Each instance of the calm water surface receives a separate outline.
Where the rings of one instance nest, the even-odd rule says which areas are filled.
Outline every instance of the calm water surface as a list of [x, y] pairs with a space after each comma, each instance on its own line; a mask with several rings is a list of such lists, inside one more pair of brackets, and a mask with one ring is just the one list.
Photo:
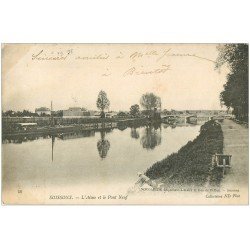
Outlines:
[[[157, 128], [151, 127], [127, 128], [123, 130], [115, 129], [107, 131], [87, 131], [80, 133], [65, 134], [54, 137], [49, 136], [37, 138], [33, 138], [33, 140], [22, 139], [8, 140], [3, 140], [3, 184], [5, 190], [23, 189], [40, 191], [46, 188], [47, 192], [59, 192], [72, 188], [72, 190], [95, 190], [99, 192], [124, 191], [133, 185], [136, 181], [138, 172], [143, 172], [154, 163], [177, 151], [190, 140], [193, 140], [199, 133], [200, 126], [182, 126], [173, 128], [162, 125]], [[35, 196], [37, 191], [32, 191]]]

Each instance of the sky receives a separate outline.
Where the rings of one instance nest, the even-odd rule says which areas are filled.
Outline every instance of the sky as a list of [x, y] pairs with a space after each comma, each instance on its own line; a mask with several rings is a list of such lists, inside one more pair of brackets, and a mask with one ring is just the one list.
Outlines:
[[215, 61], [218, 55], [216, 44], [4, 44], [2, 48], [2, 110], [21, 110], [26, 109], [33, 111], [39, 107], [49, 107], [52, 100], [54, 110], [68, 109], [70, 107], [84, 107], [91, 110], [96, 110], [96, 100], [100, 90], [105, 90], [110, 101], [110, 110], [118, 111], [123, 110], [128, 110], [132, 104], [140, 104], [140, 99], [143, 94], [149, 92], [156, 93], [161, 99], [163, 109], [189, 110], [200, 109], [221, 109], [219, 97], [226, 80], [227, 69], [215, 70]]

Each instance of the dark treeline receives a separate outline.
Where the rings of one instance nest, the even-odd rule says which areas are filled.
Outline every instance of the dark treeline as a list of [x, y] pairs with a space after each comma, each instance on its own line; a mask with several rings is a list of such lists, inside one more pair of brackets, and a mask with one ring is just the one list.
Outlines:
[[37, 113], [31, 112], [28, 110], [19, 111], [7, 110], [9, 111], [2, 112], [2, 117], [38, 117], [39, 115]]
[[[8, 110], [4, 112], [2, 112], [2, 117], [50, 117], [51, 115], [43, 113], [40, 116], [38, 113], [32, 112], [28, 110], [18, 111]], [[57, 111], [54, 111], [52, 112], [53, 116], [58, 117], [62, 117], [63, 115], [63, 111], [61, 110]]]
[[224, 90], [221, 92], [220, 97], [221, 103], [227, 107], [228, 109], [232, 108], [233, 112], [237, 120], [244, 121], [248, 121], [248, 44], [226, 44], [218, 46], [219, 54], [216, 64], [216, 68], [218, 69], [225, 64], [229, 66], [230, 72], [227, 76], [227, 81], [224, 86]]

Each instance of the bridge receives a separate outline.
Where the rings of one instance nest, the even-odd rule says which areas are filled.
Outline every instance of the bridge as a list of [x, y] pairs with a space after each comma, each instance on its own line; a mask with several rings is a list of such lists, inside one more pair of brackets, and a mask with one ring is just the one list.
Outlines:
[[161, 115], [161, 118], [163, 122], [171, 123], [175, 122], [178, 123], [186, 124], [187, 123], [198, 123], [198, 124], [207, 122], [207, 121], [211, 120], [212, 116], [210, 115], [197, 116], [195, 115]]

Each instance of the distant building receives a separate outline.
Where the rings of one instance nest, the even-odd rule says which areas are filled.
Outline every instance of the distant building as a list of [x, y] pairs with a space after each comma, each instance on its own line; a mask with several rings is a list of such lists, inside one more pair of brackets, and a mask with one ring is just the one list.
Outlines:
[[100, 111], [89, 110], [90, 116], [93, 117], [100, 117]]
[[114, 111], [110, 111], [106, 113], [106, 117], [111, 117], [109, 118], [114, 117], [119, 113]]
[[43, 107], [39, 107], [41, 108], [37, 108], [35, 109], [35, 113], [36, 113], [40, 116], [43, 114], [50, 115], [51, 114], [51, 110], [49, 108]]
[[81, 117], [90, 116], [90, 112], [86, 111], [87, 110], [79, 107], [71, 107], [67, 110], [63, 110], [63, 117], [70, 117], [72, 118], [77, 117]]

